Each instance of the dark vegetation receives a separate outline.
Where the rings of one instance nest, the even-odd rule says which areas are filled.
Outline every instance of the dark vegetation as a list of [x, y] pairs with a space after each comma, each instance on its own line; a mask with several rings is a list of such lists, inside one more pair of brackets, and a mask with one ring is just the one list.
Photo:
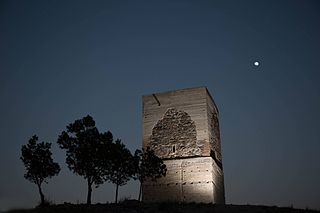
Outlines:
[[116, 140], [113, 145], [109, 166], [110, 164], [110, 172], [106, 171], [106, 179], [108, 180], [112, 183], [116, 185], [116, 190], [115, 203], [119, 202], [118, 201], [118, 190], [119, 186], [122, 186], [126, 184], [134, 175], [136, 170], [134, 166], [135, 166], [133, 157], [131, 153], [130, 152], [120, 140]]
[[[76, 121], [66, 126], [66, 130], [59, 135], [57, 142], [60, 148], [66, 150], [66, 163], [69, 169], [77, 175], [81, 176], [86, 180], [88, 189], [87, 196], [87, 205], [91, 204], [91, 197], [93, 186], [97, 187], [105, 182], [110, 182], [116, 185], [115, 202], [118, 203], [118, 187], [126, 184], [131, 179], [139, 180], [141, 184], [147, 178], [154, 180], [166, 175], [166, 167], [162, 160], [155, 155], [150, 149], [144, 150], [136, 150], [133, 156], [120, 139], [114, 140], [111, 131], [103, 132], [99, 132], [92, 117], [88, 115]], [[21, 151], [21, 159], [25, 165], [26, 171], [25, 178], [38, 186], [41, 200], [39, 207], [50, 206], [46, 201], [41, 187], [43, 183], [48, 183], [48, 179], [58, 174], [60, 170], [59, 164], [53, 162], [51, 149], [51, 143], [44, 143], [46, 142], [37, 143], [38, 137], [34, 135], [29, 141], [27, 145], [23, 145]], [[140, 188], [139, 199], [140, 201], [141, 190]], [[59, 207], [55, 206], [50, 209]]]
[[154, 153], [155, 152], [148, 147], [146, 148], [148, 149], [136, 150], [134, 156], [135, 160], [135, 168], [136, 170], [135, 175], [135, 179], [138, 179], [140, 183], [138, 200], [140, 201], [141, 199], [142, 187], [143, 182], [148, 178], [154, 181], [156, 181], [156, 179], [166, 175], [166, 170], [167, 172], [166, 166], [161, 159], [157, 157]]
[[212, 204], [180, 203], [143, 203], [136, 201], [131, 200], [127, 200], [117, 204], [99, 204], [89, 205], [81, 204], [77, 205], [71, 204], [64, 204], [56, 205], [48, 207], [44, 207], [32, 209], [20, 210], [13, 210], [8, 212], [13, 213], [110, 213], [114, 212], [119, 213], [161, 213], [165, 212], [170, 213], [234, 213], [318, 213], [320, 212], [315, 210], [301, 209], [295, 209], [291, 207], [262, 206], [244, 205], [220, 205]]
[[[89, 115], [81, 119], [75, 121], [67, 126], [65, 131], [60, 134], [57, 142], [60, 148], [66, 150], [66, 163], [69, 169], [75, 174], [83, 177], [87, 182], [87, 200], [86, 204], [72, 204], [68, 203], [60, 204], [52, 204], [46, 201], [41, 187], [43, 183], [47, 183], [50, 178], [56, 175], [60, 172], [60, 166], [52, 160], [51, 143], [44, 142], [38, 143], [38, 137], [35, 135], [30, 138], [27, 144], [22, 146], [21, 151], [21, 159], [25, 165], [26, 171], [24, 177], [31, 182], [37, 185], [41, 199], [39, 206], [33, 209], [14, 210], [8, 211], [11, 213], [73, 213], [77, 212], [88, 213], [106, 213], [110, 212], [127, 213], [144, 213], [177, 212], [192, 213], [196, 212], [203, 213], [211, 212], [228, 213], [251, 213], [255, 212], [262, 213], [311, 213], [320, 211], [295, 209], [291, 207], [276, 207], [241, 205], [225, 205], [190, 203], [146, 203], [140, 202], [141, 198], [141, 186], [146, 179], [156, 181], [156, 179], [166, 175], [166, 167], [162, 160], [156, 156], [150, 148], [135, 151], [134, 156], [119, 139], [114, 140], [111, 131], [99, 132], [92, 117]], [[91, 204], [91, 195], [93, 186], [97, 187], [105, 182], [111, 182], [116, 186], [115, 203], [109, 204]], [[126, 184], [131, 179], [139, 180], [140, 184], [139, 195], [138, 200], [125, 200], [118, 203], [118, 187]]]
[[31, 182], [37, 185], [39, 191], [41, 202], [40, 200], [40, 205], [45, 205], [45, 200], [44, 195], [42, 191], [42, 183], [48, 183], [48, 179], [56, 175], [60, 172], [60, 168], [58, 164], [54, 162], [53, 163], [52, 154], [50, 150], [51, 146], [51, 143], [42, 142], [38, 143], [38, 137], [34, 134], [29, 140], [27, 144], [22, 146], [21, 151], [21, 156], [20, 158], [23, 162], [26, 168], [26, 172], [24, 175], [25, 178]]

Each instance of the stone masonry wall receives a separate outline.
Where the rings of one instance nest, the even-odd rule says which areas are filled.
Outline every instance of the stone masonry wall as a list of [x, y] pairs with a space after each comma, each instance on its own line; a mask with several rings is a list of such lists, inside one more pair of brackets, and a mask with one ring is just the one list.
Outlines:
[[209, 136], [209, 141], [211, 146], [211, 150], [214, 152], [215, 158], [221, 165], [222, 163], [221, 145], [220, 138], [220, 133], [219, 126], [218, 113], [214, 107], [209, 104], [208, 109], [208, 114], [209, 132], [208, 130]]
[[[207, 111], [206, 88], [192, 88], [192, 89], [173, 91], [174, 92], [159, 93], [151, 95], [147, 95], [143, 96], [143, 147], [151, 146], [151, 143], [158, 141], [158, 132], [163, 124], [170, 125], [167, 118], [169, 115], [174, 117], [184, 115], [180, 118], [180, 122], [185, 122], [188, 116], [194, 122], [196, 133], [196, 143], [202, 148], [198, 150], [196, 155], [206, 156], [210, 156], [211, 146], [209, 142], [209, 137], [208, 133], [209, 129], [207, 117]], [[182, 130], [178, 120], [172, 122], [179, 126], [178, 129]], [[159, 156], [167, 158], [169, 154], [167, 150], [162, 153], [166, 156]], [[178, 112], [172, 112], [173, 108]], [[173, 113], [178, 113], [175, 115], [171, 114]], [[152, 135], [154, 135], [153, 140], [152, 139]], [[187, 123], [183, 124], [187, 126]], [[161, 142], [165, 142], [162, 139]]]
[[143, 185], [143, 200], [147, 202], [163, 202], [167, 201], [184, 202], [220, 203], [224, 203], [224, 192], [223, 188], [219, 187], [221, 184], [221, 179], [219, 177], [222, 171], [211, 157], [198, 157], [196, 158], [191, 158], [171, 160], [166, 160], [164, 161], [167, 166], [168, 170], [166, 177], [160, 178], [156, 182], [148, 181]]
[[150, 148], [155, 151], [155, 154], [164, 158], [188, 157], [201, 156], [201, 148], [205, 144], [201, 143], [197, 143], [197, 138], [195, 122], [191, 118], [186, 112], [179, 110], [175, 108], [169, 108], [165, 113], [162, 119], [158, 121], [152, 130], [152, 134], [150, 140]]
[[155, 151], [156, 155], [163, 159], [167, 167], [167, 173], [166, 177], [160, 178], [155, 182], [149, 181], [145, 181], [142, 189], [143, 201], [150, 202], [167, 201], [190, 202], [219, 203], [225, 203], [224, 192], [224, 181], [222, 166], [221, 148], [218, 115], [218, 110], [209, 93], [205, 87], [199, 87], [143, 96], [143, 148], [149, 147]]

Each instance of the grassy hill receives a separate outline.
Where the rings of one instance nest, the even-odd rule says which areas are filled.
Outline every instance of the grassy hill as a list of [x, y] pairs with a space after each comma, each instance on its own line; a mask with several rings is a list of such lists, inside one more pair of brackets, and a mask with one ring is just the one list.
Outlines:
[[40, 207], [32, 209], [16, 210], [12, 210], [7, 213], [109, 213], [113, 212], [118, 213], [165, 213], [163, 212], [172, 213], [239, 213], [320, 213], [320, 211], [304, 209], [296, 209], [288, 207], [264, 206], [242, 205], [225, 205], [203, 204], [187, 203], [189, 204], [167, 203], [160, 203], [148, 204], [140, 203], [136, 201], [126, 201], [118, 205], [114, 204], [95, 204], [90, 206], [82, 204], [64, 204], [54, 205], [46, 207]]

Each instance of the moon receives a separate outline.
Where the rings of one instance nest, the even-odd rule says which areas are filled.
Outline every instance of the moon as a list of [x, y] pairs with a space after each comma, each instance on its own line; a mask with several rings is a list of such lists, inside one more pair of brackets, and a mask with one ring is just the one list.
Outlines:
[[254, 66], [258, 67], [260, 64], [258, 61], [255, 61], [254, 64]]

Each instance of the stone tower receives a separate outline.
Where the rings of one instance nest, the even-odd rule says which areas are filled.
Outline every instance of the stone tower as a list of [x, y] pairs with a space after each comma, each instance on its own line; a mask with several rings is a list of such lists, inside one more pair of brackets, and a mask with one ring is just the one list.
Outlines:
[[143, 201], [148, 202], [170, 201], [181, 202], [225, 203], [224, 188], [224, 179], [222, 167], [221, 146], [220, 139], [218, 115], [219, 115], [217, 107], [208, 91], [205, 87], [199, 87], [147, 95], [143, 95], [143, 148], [149, 147], [154, 150], [156, 155], [162, 158], [167, 167], [167, 173], [165, 177], [159, 179], [155, 182], [147, 181], [143, 184]]

